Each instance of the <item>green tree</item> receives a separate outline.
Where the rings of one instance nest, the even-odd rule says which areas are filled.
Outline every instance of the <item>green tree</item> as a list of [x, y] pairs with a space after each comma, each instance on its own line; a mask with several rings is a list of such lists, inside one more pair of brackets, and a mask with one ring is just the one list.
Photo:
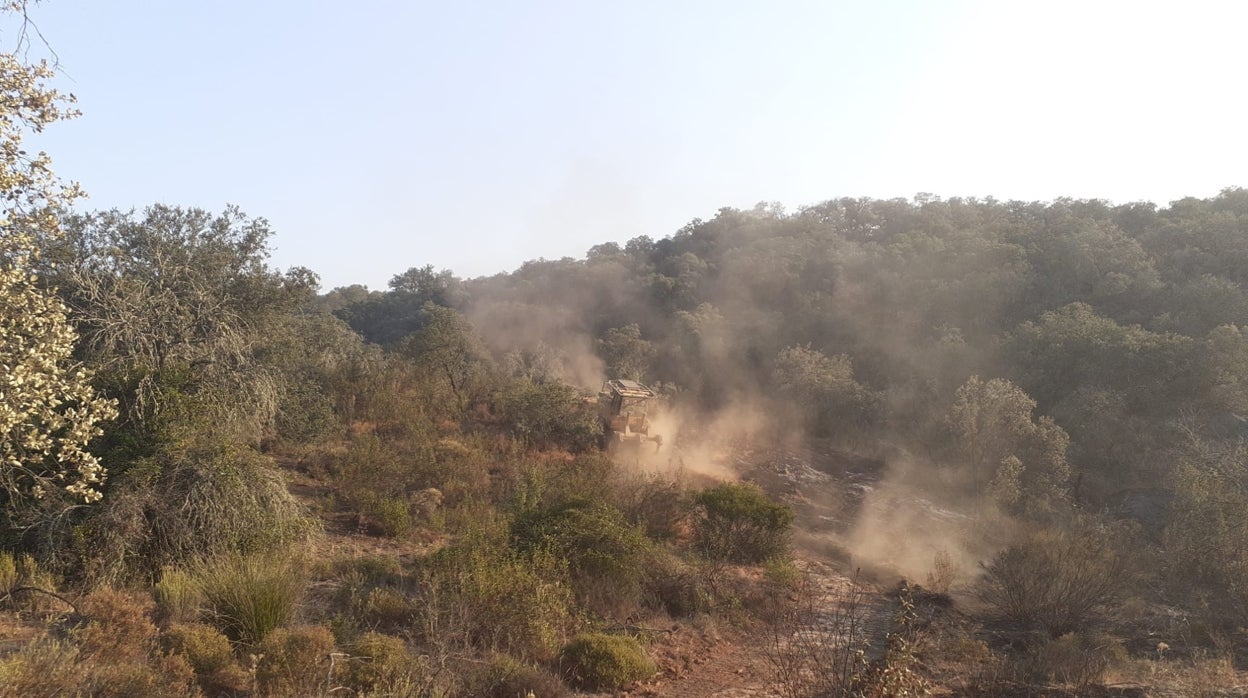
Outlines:
[[473, 399], [479, 397], [484, 387], [484, 379], [493, 371], [493, 361], [484, 344], [468, 320], [456, 310], [427, 302], [421, 310], [425, 317], [422, 329], [408, 337], [403, 343], [401, 352], [412, 360], [433, 379], [435, 386], [446, 393], [460, 412], [465, 411]]
[[640, 328], [636, 323], [625, 326], [608, 329], [602, 338], [597, 343], [599, 353], [606, 363], [608, 376], [612, 378], [622, 378], [640, 381], [645, 378], [649, 363], [655, 354], [655, 347], [651, 342], [643, 338]]
[[1050, 508], [1066, 496], [1071, 469], [1066, 457], [1070, 437], [1049, 417], [1032, 418], [1036, 403], [1019, 387], [1004, 379], [983, 380], [973, 375], [957, 392], [955, 402], [948, 415], [948, 420], [964, 463], [969, 468], [975, 489], [983, 493], [991, 493], [1001, 498], [1001, 503], [1011, 505], [1023, 502], [1027, 508], [1040, 511]]

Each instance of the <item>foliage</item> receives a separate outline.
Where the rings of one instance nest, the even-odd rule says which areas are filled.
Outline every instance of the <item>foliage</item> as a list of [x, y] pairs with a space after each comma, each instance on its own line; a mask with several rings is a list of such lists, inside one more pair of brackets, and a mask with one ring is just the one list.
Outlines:
[[399, 686], [418, 682], [428, 670], [423, 661], [409, 652], [404, 641], [398, 638], [371, 631], [364, 634], [349, 646], [351, 657], [346, 670], [336, 681], [360, 693], [392, 691]]
[[165, 566], [187, 564], [211, 556], [233, 552], [258, 553], [282, 548], [309, 537], [314, 526], [269, 460], [247, 447], [206, 446], [160, 454], [131, 467], [116, 483], [117, 492], [70, 533], [70, 544], [54, 539], [48, 542], [50, 557], [73, 550], [87, 575], [99, 581], [154, 577]]
[[949, 413], [949, 423], [955, 437], [959, 453], [970, 470], [975, 487], [981, 493], [989, 493], [999, 504], [1012, 508], [1025, 508], [1042, 512], [1051, 508], [1065, 497], [1071, 467], [1065, 457], [1070, 438], [1051, 418], [1043, 417], [1034, 421], [1032, 414], [1036, 403], [1014, 384], [1002, 379], [983, 380], [973, 375], [957, 392], [956, 401]]
[[322, 694], [327, 688], [329, 677], [330, 656], [336, 649], [332, 634], [328, 629], [320, 626], [300, 626], [302, 627], [276, 629], [265, 637], [258, 647], [260, 658], [256, 668], [256, 680], [262, 696], [310, 696]]
[[[0, 53], [0, 195], [6, 202], [0, 221], [0, 365], [5, 369], [0, 392], [0, 498], [9, 524], [23, 526], [49, 520], [73, 506], [100, 500], [105, 468], [86, 450], [90, 441], [101, 433], [99, 424], [115, 417], [115, 404], [98, 397], [91, 385], [91, 373], [71, 359], [76, 337], [63, 305], [38, 285], [38, 243], [62, 236], [60, 211], [82, 195], [76, 185], [63, 185], [53, 173], [46, 153], [28, 154], [23, 145], [25, 135], [77, 114], [70, 105], [74, 99], [46, 86], [55, 69], [45, 63], [30, 65], [13, 53]], [[25, 3], [6, 4], [3, 10], [24, 13]]]
[[545, 698], [563, 698], [570, 693], [560, 678], [541, 668], [525, 663], [504, 655], [497, 655], [483, 669], [470, 675], [465, 682], [464, 695], [483, 698], [511, 698], [515, 696], [541, 696]]
[[1245, 523], [1248, 512], [1248, 445], [1241, 441], [1227, 443], [1211, 442], [1189, 433], [1179, 448], [1171, 479], [1174, 495], [1163, 543], [1167, 552], [1169, 579], [1175, 590], [1190, 596], [1192, 581], [1198, 583], [1227, 619], [1248, 619], [1248, 528]]
[[639, 643], [630, 637], [597, 633], [586, 633], [576, 637], [560, 652], [559, 665], [570, 683], [575, 687], [588, 690], [618, 689], [655, 674], [656, 668]]
[[570, 500], [558, 505], [538, 508], [518, 514], [511, 527], [512, 545], [524, 554], [548, 553], [566, 561], [576, 595], [592, 609], [603, 611], [635, 604], [639, 593], [648, 541], [641, 532], [627, 523], [618, 509], [602, 503], [594, 503], [583, 500]]
[[206, 561], [195, 570], [195, 579], [205, 598], [205, 617], [228, 635], [232, 640], [253, 646], [259, 645], [271, 632], [293, 620], [298, 610], [298, 604], [304, 594], [305, 580], [302, 569], [293, 560], [272, 556], [234, 554]]
[[712, 560], [737, 562], [751, 564], [760, 563], [787, 552], [788, 537], [794, 516], [792, 509], [771, 501], [757, 485], [745, 483], [725, 483], [704, 490], [693, 497], [698, 509], [694, 521], [695, 543], [700, 552]]
[[601, 339], [597, 341], [597, 349], [606, 364], [608, 377], [641, 381], [645, 378], [649, 363], [656, 352], [654, 344], [642, 338], [641, 328], [635, 323], [623, 327], [609, 328]]
[[1035, 532], [1004, 550], [986, 564], [977, 588], [978, 596], [1005, 620], [1047, 632], [1054, 637], [1089, 626], [1124, 592], [1127, 581], [1127, 562], [1123, 554], [1119, 530], [1090, 522], [1083, 522], [1068, 530], [1052, 529]]
[[601, 427], [594, 412], [581, 403], [576, 390], [570, 386], [556, 382], [539, 383], [523, 379], [509, 381], [493, 402], [500, 419], [516, 439], [535, 448], [560, 448], [574, 453], [583, 452], [596, 448], [601, 432]]
[[424, 604], [422, 626], [424, 639], [434, 645], [453, 649], [472, 648], [482, 651], [500, 652], [519, 658], [542, 661], [552, 658], [574, 625], [572, 594], [568, 588], [565, 567], [552, 555], [539, 551], [523, 557], [481, 541], [442, 549], [431, 557], [424, 572]]

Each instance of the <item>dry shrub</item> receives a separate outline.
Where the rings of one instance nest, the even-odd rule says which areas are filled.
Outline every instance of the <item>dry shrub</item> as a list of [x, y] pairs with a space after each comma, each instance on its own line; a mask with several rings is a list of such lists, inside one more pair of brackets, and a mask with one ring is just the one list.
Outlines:
[[942, 548], [934, 554], [932, 567], [926, 575], [926, 586], [929, 591], [939, 595], [948, 595], [957, 577], [957, 569], [948, 550]]
[[329, 678], [330, 656], [337, 649], [330, 629], [320, 626], [308, 626], [296, 628], [280, 628], [268, 634], [258, 647], [260, 657], [256, 670], [256, 681], [262, 695], [273, 696], [310, 696], [321, 695]]
[[1052, 682], [1082, 690], [1101, 681], [1109, 669], [1126, 661], [1127, 655], [1121, 641], [1100, 633], [1068, 633], [1057, 638], [1049, 639], [1031, 650], [1018, 661], [1025, 677], [1031, 682]]
[[305, 588], [305, 576], [298, 563], [286, 557], [231, 555], [211, 560], [199, 566], [194, 575], [198, 586], [204, 596], [208, 618], [234, 641], [257, 646], [271, 631], [293, 620]]
[[825, 696], [829, 698], [857, 698], [865, 688], [869, 672], [866, 591], [854, 580], [849, 580], [833, 601], [810, 580], [802, 580], [794, 601], [781, 600], [769, 619], [765, 656], [772, 670], [773, 684], [784, 698], [806, 698], [810, 696]]
[[639, 643], [630, 637], [597, 633], [586, 633], [577, 637], [561, 650], [558, 663], [562, 672], [573, 686], [588, 690], [619, 689], [655, 674], [656, 667]]
[[1128, 581], [1126, 560], [1117, 550], [1110, 532], [1091, 527], [1072, 530], [1036, 532], [1000, 553], [986, 566], [977, 588], [978, 596], [1005, 620], [1048, 632], [1054, 637], [1085, 627], [1120, 595]]
[[369, 630], [398, 634], [410, 633], [419, 616], [420, 608], [413, 594], [417, 585], [415, 579], [406, 577], [397, 562], [391, 558], [357, 558], [339, 562], [336, 566], [339, 570], [332, 580], [337, 588], [331, 602], [336, 615], [334, 623], [335, 631], [340, 641], [345, 642]]
[[54, 698], [79, 694], [89, 683], [87, 668], [81, 663], [79, 650], [71, 643], [43, 636], [25, 645], [15, 652], [0, 659], [0, 698]]
[[80, 602], [82, 621], [59, 640], [45, 634], [0, 661], [0, 696], [90, 696], [102, 698], [158, 698], [166, 696], [198, 696], [193, 670], [184, 658], [163, 653], [155, 642], [157, 632], [149, 617], [150, 605], [141, 597], [107, 589], [93, 591]]
[[540, 696], [544, 698], [563, 698], [571, 693], [558, 676], [544, 669], [522, 662], [510, 657], [495, 656], [485, 667], [480, 667], [466, 676], [459, 694], [467, 698], [508, 698], [530, 696]]
[[232, 645], [225, 635], [212, 626], [196, 623], [172, 625], [161, 637], [161, 644], [169, 653], [184, 657], [193, 669], [199, 685], [208, 696], [233, 695], [251, 686], [251, 677], [235, 660]]

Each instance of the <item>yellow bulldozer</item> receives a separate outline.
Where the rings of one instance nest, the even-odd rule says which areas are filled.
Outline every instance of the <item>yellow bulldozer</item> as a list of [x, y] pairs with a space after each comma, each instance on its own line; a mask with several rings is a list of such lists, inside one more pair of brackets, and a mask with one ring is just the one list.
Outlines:
[[613, 452], [626, 448], [638, 448], [643, 442], [650, 441], [656, 444], [656, 453], [662, 446], [662, 436], [650, 433], [650, 420], [648, 412], [658, 395], [645, 385], [635, 381], [623, 379], [613, 379], [605, 382], [597, 397], [598, 411], [603, 427], [603, 442], [606, 450]]

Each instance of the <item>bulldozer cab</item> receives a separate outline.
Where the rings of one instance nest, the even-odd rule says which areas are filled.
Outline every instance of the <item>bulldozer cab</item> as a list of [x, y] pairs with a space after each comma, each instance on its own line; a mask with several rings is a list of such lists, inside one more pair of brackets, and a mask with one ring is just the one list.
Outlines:
[[598, 396], [599, 414], [604, 426], [604, 435], [609, 445], [625, 442], [639, 442], [643, 440], [650, 440], [661, 444], [660, 436], [649, 436], [649, 423], [648, 412], [651, 401], [658, 396], [648, 387], [638, 382], [624, 379], [613, 379], [605, 382]]

